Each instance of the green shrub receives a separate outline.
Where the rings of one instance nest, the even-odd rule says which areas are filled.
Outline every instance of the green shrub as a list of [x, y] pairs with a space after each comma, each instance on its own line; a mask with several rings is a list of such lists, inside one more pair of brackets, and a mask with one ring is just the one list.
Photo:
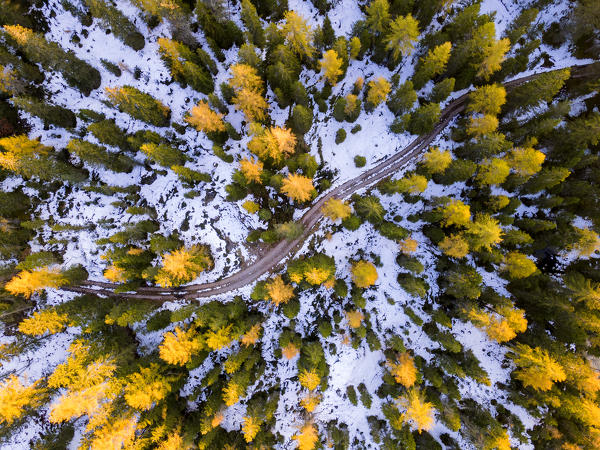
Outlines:
[[347, 135], [346, 131], [342, 128], [340, 128], [336, 133], [335, 142], [337, 144], [339, 144], [345, 141]]
[[365, 166], [366, 164], [366, 158], [363, 156], [358, 155], [354, 157], [354, 162], [356, 167], [360, 168]]

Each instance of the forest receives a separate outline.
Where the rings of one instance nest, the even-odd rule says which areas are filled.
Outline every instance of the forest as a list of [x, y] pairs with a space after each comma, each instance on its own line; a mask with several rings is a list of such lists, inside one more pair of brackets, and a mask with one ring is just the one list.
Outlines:
[[0, 0], [0, 449], [183, 450], [267, 449], [502, 450], [518, 449], [593, 450], [600, 448], [600, 0]]

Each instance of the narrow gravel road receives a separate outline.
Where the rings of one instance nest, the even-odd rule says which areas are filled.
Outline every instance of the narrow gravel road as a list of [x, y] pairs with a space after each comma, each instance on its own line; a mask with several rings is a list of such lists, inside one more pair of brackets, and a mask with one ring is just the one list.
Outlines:
[[[346, 198], [359, 190], [369, 187], [397, 172], [420, 155], [440, 133], [444, 130], [451, 120], [463, 111], [466, 105], [469, 93], [465, 93], [448, 104], [441, 113], [440, 119], [431, 132], [415, 139], [411, 143], [377, 165], [358, 176], [321, 195], [301, 219], [305, 231], [302, 236], [292, 241], [284, 240], [271, 247], [259, 260], [231, 275], [211, 283], [184, 286], [178, 289], [166, 289], [158, 287], [140, 287], [136, 292], [116, 293], [112, 290], [118, 285], [106, 282], [86, 281], [78, 286], [63, 287], [62, 290], [80, 293], [87, 293], [136, 299], [146, 299], [162, 302], [183, 299], [191, 300], [208, 297], [233, 291], [252, 283], [268, 272], [272, 271], [289, 256], [295, 254], [306, 240], [318, 227], [318, 223], [323, 217], [321, 210], [324, 203], [332, 197], [342, 199]], [[572, 67], [571, 78], [581, 78], [589, 76], [589, 69], [595, 72], [599, 63], [594, 63]], [[533, 80], [544, 71], [502, 83], [507, 90]]]

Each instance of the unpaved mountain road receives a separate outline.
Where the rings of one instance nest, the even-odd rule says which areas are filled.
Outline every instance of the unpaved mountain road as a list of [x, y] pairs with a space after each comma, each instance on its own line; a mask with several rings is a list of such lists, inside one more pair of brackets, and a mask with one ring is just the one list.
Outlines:
[[[439, 120], [431, 132], [416, 138], [408, 145], [374, 167], [321, 195], [301, 219], [305, 232], [298, 238], [291, 241], [283, 240], [270, 248], [261, 258], [231, 275], [216, 281], [202, 284], [189, 285], [176, 289], [166, 289], [159, 287], [141, 287], [136, 292], [115, 293], [114, 289], [117, 285], [112, 283], [95, 281], [86, 281], [77, 286], [64, 287], [63, 290], [80, 293], [104, 295], [136, 299], [144, 299], [162, 302], [185, 299], [190, 300], [208, 297], [234, 291], [252, 283], [265, 274], [273, 270], [296, 252], [316, 229], [319, 222], [323, 217], [322, 206], [330, 198], [343, 199], [362, 189], [369, 187], [395, 173], [421, 154], [446, 127], [450, 121], [465, 109], [469, 91], [449, 103], [441, 113]], [[599, 71], [600, 62], [571, 67], [571, 78], [585, 78]], [[503, 83], [504, 87], [508, 90], [532, 80], [541, 74], [561, 69], [554, 69], [517, 78]]]

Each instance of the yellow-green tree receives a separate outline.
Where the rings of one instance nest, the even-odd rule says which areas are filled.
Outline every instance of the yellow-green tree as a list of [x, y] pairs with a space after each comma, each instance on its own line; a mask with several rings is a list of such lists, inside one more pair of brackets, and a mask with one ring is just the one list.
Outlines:
[[443, 253], [453, 258], [464, 258], [469, 252], [469, 245], [466, 239], [460, 234], [452, 234], [451, 236], [446, 236], [438, 243], [438, 247], [443, 251]]
[[593, 230], [589, 228], [582, 228], [574, 227], [576, 235], [576, 240], [572, 247], [581, 256], [587, 257], [600, 250], [600, 236]]
[[392, 51], [393, 58], [396, 59], [401, 55], [404, 57], [409, 56], [412, 52], [414, 48], [414, 44], [417, 40], [419, 35], [419, 22], [409, 14], [406, 16], [399, 16], [391, 22], [390, 30], [386, 37], [386, 48]]
[[497, 220], [487, 214], [478, 214], [473, 222], [467, 224], [467, 228], [466, 232], [468, 236], [469, 247], [474, 250], [479, 250], [484, 249], [490, 251], [492, 246], [498, 245], [502, 240], [503, 231]]
[[420, 60], [413, 78], [414, 86], [418, 89], [424, 85], [428, 80], [437, 75], [443, 73], [449, 60], [452, 46], [451, 42], [445, 42], [428, 51], [427, 55]]
[[517, 252], [509, 252], [504, 259], [503, 270], [507, 271], [510, 277], [516, 279], [525, 278], [535, 273], [537, 269], [535, 263], [524, 254]]
[[47, 333], [50, 334], [54, 334], [63, 331], [69, 322], [68, 314], [59, 313], [54, 309], [47, 309], [38, 312], [34, 312], [32, 316], [23, 320], [19, 325], [19, 331], [25, 334], [35, 336], [41, 336]]
[[482, 136], [487, 135], [493, 132], [497, 129], [499, 122], [496, 116], [486, 114], [482, 116], [476, 117], [471, 117], [468, 124], [467, 129], [468, 134], [477, 138]]
[[0, 138], [0, 148], [4, 151], [0, 151], [0, 167], [26, 177], [38, 176], [43, 172], [47, 155], [51, 152], [51, 148], [44, 145], [37, 140], [31, 140], [25, 135], [20, 135]]
[[469, 102], [467, 106], [467, 111], [495, 116], [499, 114], [502, 106], [506, 103], [506, 92], [503, 86], [496, 84], [485, 85], [478, 88], [469, 94]]
[[484, 186], [491, 185], [498, 185], [504, 183], [510, 172], [510, 167], [508, 162], [501, 158], [491, 158], [483, 161], [478, 167], [476, 179], [479, 184]]
[[315, 190], [312, 179], [302, 175], [296, 174], [289, 174], [282, 182], [281, 192], [282, 192], [292, 199], [301, 202], [310, 200], [316, 191]]
[[330, 198], [323, 204], [322, 211], [324, 215], [333, 221], [339, 220], [343, 220], [352, 214], [350, 205], [346, 202], [342, 200], [334, 198]]
[[513, 359], [517, 367], [513, 372], [513, 376], [521, 381], [524, 386], [530, 386], [534, 389], [544, 391], [550, 390], [555, 382], [561, 382], [566, 380], [566, 375], [564, 370], [560, 364], [553, 358], [549, 355], [547, 351], [539, 347], [532, 348], [532, 347], [518, 343], [514, 350]]
[[545, 159], [545, 154], [528, 146], [527, 148], [515, 148], [509, 153], [508, 161], [511, 167], [518, 175], [527, 177], [533, 175], [541, 170], [541, 167]]
[[159, 354], [160, 358], [170, 364], [179, 365], [184, 365], [191, 360], [193, 354], [200, 350], [201, 346], [195, 333], [191, 330], [185, 331], [178, 327], [177, 326], [173, 332], [168, 332], [163, 335], [163, 341], [159, 348]]
[[465, 204], [461, 200], [455, 199], [448, 199], [445, 204], [445, 205], [439, 208], [442, 215], [442, 226], [446, 227], [454, 225], [460, 227], [465, 226], [469, 223], [471, 219], [470, 206]]
[[240, 170], [246, 180], [246, 181], [255, 183], [262, 184], [261, 175], [263, 171], [263, 163], [253, 158], [245, 158], [240, 161]]
[[501, 69], [501, 64], [504, 60], [506, 54], [510, 48], [510, 40], [506, 38], [499, 40], [494, 40], [484, 48], [484, 58], [476, 75], [486, 80], [490, 77], [490, 75]]
[[312, 44], [313, 33], [310, 27], [302, 16], [298, 15], [295, 11], [289, 10], [284, 15], [284, 22], [281, 28], [281, 32], [285, 38], [286, 42], [294, 52], [301, 56], [304, 56], [310, 58], [314, 52], [314, 48]]
[[432, 174], [437, 173], [443, 173], [448, 167], [452, 161], [452, 155], [449, 151], [445, 150], [441, 150], [437, 147], [432, 147], [422, 156], [421, 164], [427, 172]]
[[378, 278], [378, 274], [376, 269], [374, 265], [368, 261], [360, 260], [352, 265], [352, 278], [355, 285], [360, 288], [366, 288], [372, 286], [376, 282]]
[[387, 28], [390, 20], [389, 9], [389, 4], [387, 0], [373, 0], [366, 9], [366, 13], [367, 17], [366, 22], [370, 30], [374, 34], [382, 34]]
[[385, 101], [386, 101], [388, 95], [391, 90], [391, 86], [389, 82], [383, 77], [379, 77], [375, 80], [371, 80], [368, 84], [369, 89], [367, 96], [367, 101], [374, 106], [376, 106]]
[[273, 127], [266, 129], [259, 127], [254, 127], [255, 134], [248, 144], [248, 149], [255, 154], [262, 160], [272, 160], [276, 162], [281, 162], [284, 158], [288, 157], [294, 153], [297, 140], [296, 137], [289, 128]]
[[323, 53], [323, 57], [320, 61], [320, 68], [323, 73], [323, 77], [333, 86], [335, 86], [339, 77], [343, 72], [341, 69], [343, 61], [338, 55], [336, 51], [331, 49]]

